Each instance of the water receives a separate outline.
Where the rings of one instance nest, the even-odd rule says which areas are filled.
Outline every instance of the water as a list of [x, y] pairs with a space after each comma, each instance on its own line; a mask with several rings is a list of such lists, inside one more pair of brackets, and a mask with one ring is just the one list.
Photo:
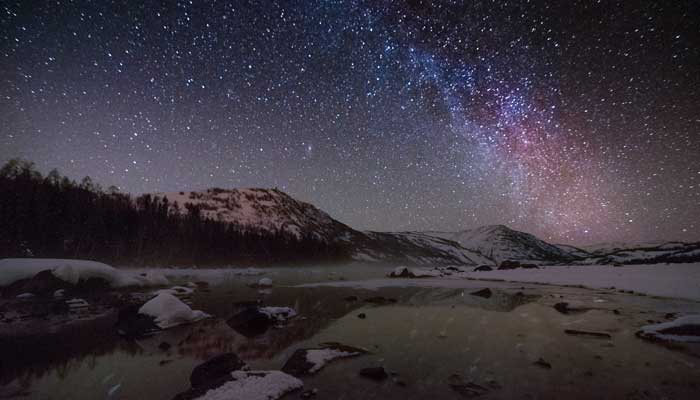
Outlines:
[[[359, 266], [329, 269], [317, 268], [277, 269], [265, 270], [277, 285], [267, 294], [246, 286], [261, 276], [237, 276], [229, 274], [177, 272], [175, 279], [184, 281], [205, 278], [211, 281], [210, 290], [197, 292], [191, 299], [193, 307], [218, 317], [167, 331], [146, 339], [129, 341], [115, 334], [113, 314], [56, 329], [51, 333], [1, 339], [0, 398], [65, 399], [169, 399], [189, 387], [189, 374], [194, 366], [219, 353], [234, 351], [254, 369], [279, 369], [297, 348], [315, 347], [324, 342], [339, 342], [368, 349], [371, 354], [332, 362], [314, 376], [303, 379], [306, 389], [317, 388], [321, 399], [381, 399], [468, 398], [448, 383], [473, 383], [485, 389], [479, 398], [627, 398], [632, 399], [695, 398], [700, 385], [700, 351], [694, 346], [671, 348], [639, 340], [633, 333], [649, 320], [663, 319], [664, 313], [698, 311], [697, 303], [618, 294], [613, 292], [491, 282], [463, 281], [460, 288], [392, 287], [371, 290], [348, 287], [293, 287], [301, 283], [382, 278], [388, 270], [374, 267]], [[225, 320], [240, 309], [240, 302], [260, 299], [267, 305], [294, 307], [300, 315], [282, 327], [273, 329], [250, 339], [228, 326]], [[387, 380], [378, 383], [359, 376], [359, 369], [380, 365], [394, 374]], [[592, 308], [587, 312], [565, 315], [551, 307], [561, 300]], [[563, 329], [576, 329], [610, 333], [611, 340], [567, 335]], [[362, 300], [379, 296], [397, 300], [395, 304], [375, 305]], [[490, 299], [469, 294], [490, 286]], [[539, 358], [551, 365], [550, 370], [534, 364]], [[298, 391], [284, 398], [299, 398]], [[161, 343], [166, 342], [172, 347], [162, 350]], [[360, 300], [347, 300], [354, 295]]]

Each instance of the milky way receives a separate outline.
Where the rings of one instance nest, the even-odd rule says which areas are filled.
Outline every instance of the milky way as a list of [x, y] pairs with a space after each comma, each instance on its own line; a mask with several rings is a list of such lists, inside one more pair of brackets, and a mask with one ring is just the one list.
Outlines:
[[77, 179], [89, 174], [95, 181], [134, 193], [203, 189], [209, 187], [277, 187], [314, 204], [354, 227], [377, 230], [458, 230], [486, 224], [506, 224], [555, 241], [582, 243], [615, 240], [700, 239], [700, 7], [692, 2], [521, 2], [356, 1], [250, 2], [87, 1], [3, 3], [0, 19], [0, 162], [16, 156], [33, 160], [43, 172], [53, 168]]

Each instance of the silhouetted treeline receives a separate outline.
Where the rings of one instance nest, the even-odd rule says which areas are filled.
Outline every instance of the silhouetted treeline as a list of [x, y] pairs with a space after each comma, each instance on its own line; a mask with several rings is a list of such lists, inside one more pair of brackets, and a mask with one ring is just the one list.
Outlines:
[[90, 259], [119, 264], [166, 265], [260, 264], [291, 263], [306, 261], [333, 261], [345, 259], [347, 255], [339, 245], [319, 240], [312, 235], [300, 237], [288, 233], [246, 229], [230, 223], [204, 218], [198, 207], [187, 205], [188, 212], [182, 214], [165, 199], [145, 194], [135, 199], [111, 187], [105, 191], [87, 177], [79, 184], [53, 170], [45, 177], [35, 170], [32, 163], [19, 160], [11, 160], [0, 169], [0, 257], [53, 257]]

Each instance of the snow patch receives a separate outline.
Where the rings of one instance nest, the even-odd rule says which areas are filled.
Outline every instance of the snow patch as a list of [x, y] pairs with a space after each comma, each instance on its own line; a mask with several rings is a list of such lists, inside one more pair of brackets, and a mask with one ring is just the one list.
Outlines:
[[313, 364], [313, 367], [309, 369], [309, 373], [315, 373], [322, 369], [327, 363], [335, 359], [356, 356], [362, 353], [354, 352], [347, 352], [339, 350], [333, 349], [311, 349], [306, 351], [306, 359], [309, 363]]
[[147, 302], [139, 309], [139, 313], [151, 316], [155, 318], [155, 324], [162, 329], [166, 329], [172, 327], [183, 324], [190, 323], [209, 317], [209, 315], [199, 310], [193, 310], [187, 305], [171, 294], [167, 293], [160, 293], [154, 298]]
[[287, 393], [303, 387], [303, 382], [296, 378], [280, 371], [235, 371], [231, 373], [234, 379], [217, 388], [208, 391], [197, 400], [226, 400], [235, 399], [258, 400], [271, 400], [278, 399]]
[[[637, 334], [643, 338], [655, 340], [682, 342], [700, 342], [700, 315], [690, 315], [681, 317], [669, 322], [643, 326]], [[688, 332], [694, 328], [695, 334]]]
[[291, 308], [287, 307], [262, 307], [257, 310], [266, 315], [272, 319], [281, 322], [285, 321], [296, 316], [297, 314], [295, 310]]

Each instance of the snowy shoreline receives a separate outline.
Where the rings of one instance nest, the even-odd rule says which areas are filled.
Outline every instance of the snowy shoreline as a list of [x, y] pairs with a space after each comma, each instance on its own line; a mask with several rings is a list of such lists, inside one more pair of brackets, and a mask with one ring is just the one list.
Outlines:
[[522, 269], [469, 272], [459, 272], [447, 277], [414, 279], [406, 278], [391, 278], [360, 281], [336, 281], [306, 284], [296, 287], [314, 287], [323, 286], [348, 287], [375, 290], [382, 287], [426, 287], [469, 288], [480, 286], [477, 282], [523, 283], [557, 286], [580, 287], [592, 289], [612, 289], [630, 291], [652, 296], [700, 301], [700, 263], [672, 264], [632, 265], [620, 267], [604, 266], [545, 266], [538, 269]]

